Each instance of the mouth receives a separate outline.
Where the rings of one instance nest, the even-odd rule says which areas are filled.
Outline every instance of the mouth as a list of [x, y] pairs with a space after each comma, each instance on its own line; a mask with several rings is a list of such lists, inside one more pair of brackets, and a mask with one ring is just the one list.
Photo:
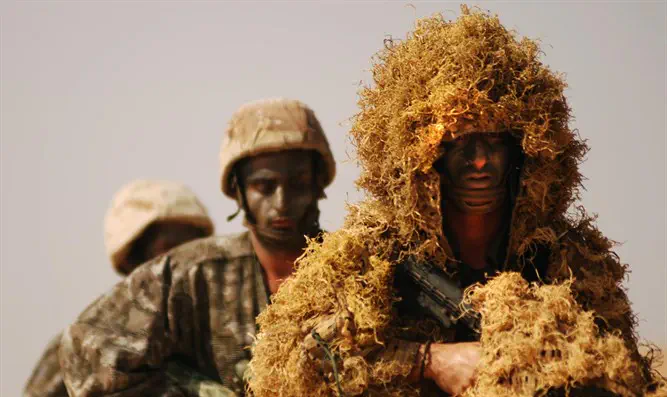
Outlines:
[[280, 217], [281, 218], [276, 218], [271, 221], [271, 227], [277, 230], [284, 231], [292, 231], [296, 230], [296, 222], [290, 218]]
[[463, 177], [463, 184], [466, 188], [471, 189], [486, 189], [490, 187], [493, 182], [491, 175], [487, 173], [470, 173]]
[[484, 208], [491, 205], [493, 201], [489, 200], [481, 201], [478, 202], [466, 200], [464, 202], [468, 207], [473, 208]]

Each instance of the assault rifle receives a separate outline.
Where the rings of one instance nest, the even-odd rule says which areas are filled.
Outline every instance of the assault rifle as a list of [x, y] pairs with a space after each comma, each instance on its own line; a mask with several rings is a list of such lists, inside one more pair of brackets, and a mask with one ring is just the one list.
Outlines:
[[[452, 280], [444, 271], [429, 264], [416, 262], [413, 258], [409, 258], [396, 266], [396, 285], [403, 300], [400, 304], [407, 310], [418, 310], [434, 318], [445, 328], [450, 328], [461, 322], [471, 331], [476, 334], [480, 334], [480, 318], [477, 312], [470, 310], [469, 306], [463, 303], [463, 292], [456, 281]], [[546, 392], [545, 397], [588, 397], [592, 396], [601, 397], [619, 397], [616, 393], [596, 387], [576, 387], [568, 390], [562, 389], [551, 389]]]
[[425, 263], [419, 263], [411, 257], [396, 266], [396, 281], [399, 292], [403, 299], [403, 305], [415, 305], [422, 311], [431, 316], [445, 328], [450, 328], [460, 322], [478, 335], [480, 328], [480, 319], [478, 314], [470, 309], [467, 305], [462, 303], [463, 297], [463, 292], [456, 281], [452, 280], [443, 270]]

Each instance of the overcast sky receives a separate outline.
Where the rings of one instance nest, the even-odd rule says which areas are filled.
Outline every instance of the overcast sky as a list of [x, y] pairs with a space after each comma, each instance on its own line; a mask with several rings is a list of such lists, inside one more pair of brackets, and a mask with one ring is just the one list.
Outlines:
[[[458, 3], [450, 2], [360, 2], [223, 2], [29, 1], [5, 1], [1, 7], [1, 346], [0, 396], [17, 396], [49, 339], [69, 323], [94, 299], [120, 279], [112, 271], [103, 249], [103, 217], [112, 195], [119, 187], [134, 178], [174, 179], [190, 185], [208, 207], [220, 233], [241, 231], [240, 218], [229, 224], [224, 219], [237, 208], [219, 192], [218, 150], [224, 128], [232, 112], [244, 102], [268, 96], [287, 96], [309, 103], [322, 122], [339, 163], [348, 158], [347, 119], [356, 112], [356, 92], [361, 82], [369, 82], [370, 57], [381, 47], [386, 34], [401, 38], [412, 28], [415, 18], [440, 11], [458, 15]], [[524, 35], [543, 40], [544, 61], [556, 71], [565, 72], [570, 86], [567, 93], [576, 117], [573, 123], [592, 148], [582, 170], [588, 179], [582, 201], [589, 211], [599, 213], [599, 227], [609, 237], [624, 244], [616, 249], [622, 260], [631, 264], [629, 294], [640, 319], [640, 335], [660, 343], [667, 343], [665, 240], [665, 36], [665, 3], [573, 2], [501, 2], [480, 5], [499, 14], [504, 24]], [[322, 203], [322, 225], [330, 231], [340, 226], [345, 213], [344, 202], [361, 198], [353, 183], [359, 173], [354, 163], [340, 164], [337, 179], [327, 192], [329, 199]]]

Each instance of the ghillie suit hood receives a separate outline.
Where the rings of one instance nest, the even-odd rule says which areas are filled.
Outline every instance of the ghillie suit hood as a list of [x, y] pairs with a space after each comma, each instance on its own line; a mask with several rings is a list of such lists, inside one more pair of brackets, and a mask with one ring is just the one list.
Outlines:
[[[462, 15], [453, 23], [438, 15], [420, 20], [406, 40], [391, 43], [378, 54], [373, 70], [374, 86], [361, 90], [357, 114], [351, 131], [362, 170], [357, 185], [369, 193], [367, 200], [350, 207], [343, 228], [327, 235], [321, 243], [312, 243], [299, 262], [295, 275], [285, 282], [258, 320], [261, 331], [253, 351], [251, 390], [258, 396], [336, 395], [336, 384], [323, 382], [315, 367], [307, 363], [301, 344], [304, 336], [323, 319], [345, 309], [353, 314], [356, 333], [353, 338], [340, 338], [331, 345], [344, 362], [340, 377], [346, 394], [412, 395], [418, 392], [410, 386], [395, 380], [410, 373], [411, 367], [367, 360], [357, 353], [397, 336], [418, 335], [421, 324], [398, 321], [394, 304], [398, 298], [392, 284], [395, 263], [411, 255], [456, 273], [457, 263], [442, 228], [440, 177], [432, 164], [443, 155], [441, 142], [471, 132], [509, 132], [520, 142], [524, 159], [512, 216], [505, 271], [522, 271], [541, 247], [547, 247], [550, 255], [544, 280], [554, 284], [575, 278], [568, 287], [580, 307], [562, 308], [573, 312], [593, 310], [598, 321], [585, 324], [605, 335], [622, 334], [624, 350], [613, 352], [625, 360], [624, 375], [604, 373], [607, 377], [620, 377], [625, 389], [640, 393], [649, 381], [646, 363], [637, 353], [633, 314], [621, 284], [627, 270], [611, 250], [613, 244], [596, 229], [592, 219], [580, 208], [574, 214], [567, 211], [577, 201], [581, 178], [578, 167], [588, 147], [569, 126], [570, 110], [563, 93], [566, 83], [539, 61], [540, 50], [536, 42], [526, 39], [519, 40], [501, 25], [498, 18], [462, 7]], [[581, 362], [569, 370], [586, 374]]]

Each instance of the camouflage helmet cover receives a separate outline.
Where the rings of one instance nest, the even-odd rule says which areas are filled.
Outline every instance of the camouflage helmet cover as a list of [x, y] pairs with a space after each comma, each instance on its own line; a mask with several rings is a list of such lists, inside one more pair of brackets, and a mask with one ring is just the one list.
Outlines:
[[313, 150], [320, 154], [325, 165], [324, 187], [328, 186], [334, 178], [336, 170], [335, 162], [327, 140], [322, 128], [313, 111], [308, 107], [299, 101], [281, 98], [269, 98], [245, 104], [233, 114], [221, 146], [220, 156], [221, 174], [221, 186], [223, 193], [231, 198], [235, 198], [235, 190], [230, 179], [234, 165], [240, 160], [260, 154], [266, 153], [300, 149]]
[[180, 183], [171, 181], [137, 180], [126, 185], [116, 193], [105, 216], [104, 235], [105, 248], [114, 268], [120, 272], [132, 245], [152, 223], [160, 221], [171, 221], [185, 223], [199, 227], [209, 235], [213, 233], [214, 227], [205, 207], [188, 187]]

